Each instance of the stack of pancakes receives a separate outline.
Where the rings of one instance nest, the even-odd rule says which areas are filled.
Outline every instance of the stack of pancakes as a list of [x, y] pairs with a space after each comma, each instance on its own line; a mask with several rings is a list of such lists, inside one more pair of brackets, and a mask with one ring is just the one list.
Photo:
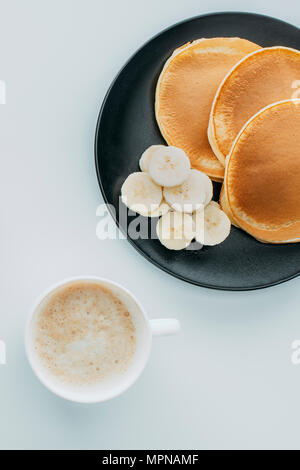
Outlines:
[[220, 200], [221, 206], [233, 223], [261, 241], [269, 243], [287, 243], [300, 241], [300, 98], [300, 92], [300, 51], [280, 46], [264, 48], [244, 39], [236, 38], [199, 39], [176, 49], [163, 68], [157, 84], [155, 106], [156, 118], [162, 134], [168, 144], [182, 148], [190, 158], [192, 167], [202, 171], [216, 181], [223, 182]]

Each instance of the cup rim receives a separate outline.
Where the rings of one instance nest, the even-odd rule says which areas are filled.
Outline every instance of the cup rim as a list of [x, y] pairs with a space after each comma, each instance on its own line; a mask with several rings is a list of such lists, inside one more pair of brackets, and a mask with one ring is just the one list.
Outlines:
[[[29, 311], [26, 322], [24, 337], [25, 353], [32, 370], [41, 383], [50, 391], [57, 396], [72, 402], [89, 404], [105, 402], [114, 398], [122, 394], [132, 386], [138, 379], [144, 370], [148, 362], [152, 345], [152, 333], [149, 319], [142, 305], [131, 291], [122, 285], [115, 281], [102, 277], [86, 275], [69, 277], [55, 283], [46, 289], [37, 297]], [[147, 331], [149, 340], [145, 348], [146, 348], [144, 362], [141, 368], [117, 390], [112, 392], [108, 397], [90, 398], [82, 392], [82, 397], [78, 398], [71, 397], [71, 392], [69, 393], [63, 390], [49, 381], [45, 380], [39, 369], [34, 362], [31, 353], [30, 326], [33, 315], [40, 304], [47, 295], [59, 288], [74, 281], [94, 281], [106, 283], [121, 290], [131, 297], [137, 305], [143, 317]]]

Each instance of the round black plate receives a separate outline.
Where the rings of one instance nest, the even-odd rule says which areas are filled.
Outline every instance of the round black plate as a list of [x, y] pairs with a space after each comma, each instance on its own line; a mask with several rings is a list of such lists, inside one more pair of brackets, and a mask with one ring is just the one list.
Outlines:
[[[149, 41], [134, 55], [120, 72], [109, 89], [101, 109], [97, 126], [95, 142], [95, 154], [97, 174], [104, 200], [115, 208], [114, 218], [122, 231], [127, 233], [127, 223], [123, 223], [119, 218], [119, 198], [121, 185], [130, 173], [138, 170], [139, 155], [150, 145], [164, 143], [156, 123], [154, 113], [154, 96], [156, 83], [163, 65], [174, 49], [185, 43], [202, 37], [233, 36], [245, 38], [264, 46], [282, 45], [300, 49], [300, 30], [296, 27], [276, 19], [260, 15], [241, 13], [218, 13], [194, 18], [178, 24], [164, 31]], [[246, 290], [262, 288], [283, 282], [298, 275], [300, 270], [300, 244], [272, 245], [260, 243], [242, 231], [233, 227], [230, 237], [223, 244], [213, 247], [206, 247], [197, 251], [168, 251], [157, 239], [137, 240], [128, 239], [132, 244], [144, 257], [163, 270], [183, 280], [200, 286], [229, 290]], [[215, 183], [215, 200], [220, 189], [220, 185]]]

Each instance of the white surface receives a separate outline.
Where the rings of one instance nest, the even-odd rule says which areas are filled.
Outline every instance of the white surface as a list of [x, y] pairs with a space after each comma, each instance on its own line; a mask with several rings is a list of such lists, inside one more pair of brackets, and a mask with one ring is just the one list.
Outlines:
[[[291, 364], [291, 342], [300, 337], [299, 295], [300, 279], [267, 290], [245, 293], [228, 293], [202, 289], [176, 280], [148, 263], [125, 241], [99, 241], [95, 234], [97, 219], [94, 212], [101, 199], [94, 168], [93, 151], [94, 129], [99, 108], [107, 88], [118, 70], [134, 51], [154, 34], [177, 21], [204, 12], [229, 9], [262, 12], [300, 25], [300, 7], [297, 1], [213, 1], [186, 0], [180, 3], [169, 0], [135, 1], [51, 0], [0, 0], [0, 78], [7, 82], [7, 104], [0, 106], [1, 301], [0, 338], [7, 343], [7, 366], [0, 365], [0, 448], [134, 449], [292, 448], [300, 448], [299, 428], [300, 414], [299, 400], [300, 368]], [[34, 299], [48, 286], [62, 278], [81, 274], [97, 275], [111, 278], [132, 290], [144, 305], [151, 317], [174, 316], [182, 322], [182, 331], [178, 336], [154, 340], [152, 356], [144, 374], [132, 389], [113, 401], [98, 405], [80, 405], [69, 403], [53, 395], [38, 382], [25, 359], [23, 337], [26, 315]]]

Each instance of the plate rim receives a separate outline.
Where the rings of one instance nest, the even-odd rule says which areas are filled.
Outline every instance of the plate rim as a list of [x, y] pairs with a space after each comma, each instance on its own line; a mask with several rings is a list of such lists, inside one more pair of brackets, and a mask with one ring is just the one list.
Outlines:
[[271, 16], [253, 12], [233, 11], [218, 11], [189, 17], [179, 21], [165, 28], [154, 35], [133, 52], [114, 77], [109, 86], [104, 96], [97, 119], [94, 141], [94, 159], [97, 179], [104, 202], [113, 220], [117, 227], [132, 247], [148, 261], [157, 268], [177, 279], [196, 286], [209, 289], [216, 290], [234, 292], [252, 291], [264, 289], [282, 284], [296, 278], [300, 275], [300, 270], [296, 273], [292, 275], [270, 283], [254, 286], [232, 287], [220, 286], [194, 281], [172, 271], [154, 260], [138, 246], [135, 243], [127, 234], [117, 219], [115, 212], [111, 210], [102, 182], [101, 173], [98, 161], [98, 140], [103, 112], [110, 93], [115, 84], [127, 66], [139, 52], [155, 39], [172, 29], [186, 23], [206, 17], [240, 15], [264, 18], [279, 23], [297, 28], [298, 27], [286, 21]]

